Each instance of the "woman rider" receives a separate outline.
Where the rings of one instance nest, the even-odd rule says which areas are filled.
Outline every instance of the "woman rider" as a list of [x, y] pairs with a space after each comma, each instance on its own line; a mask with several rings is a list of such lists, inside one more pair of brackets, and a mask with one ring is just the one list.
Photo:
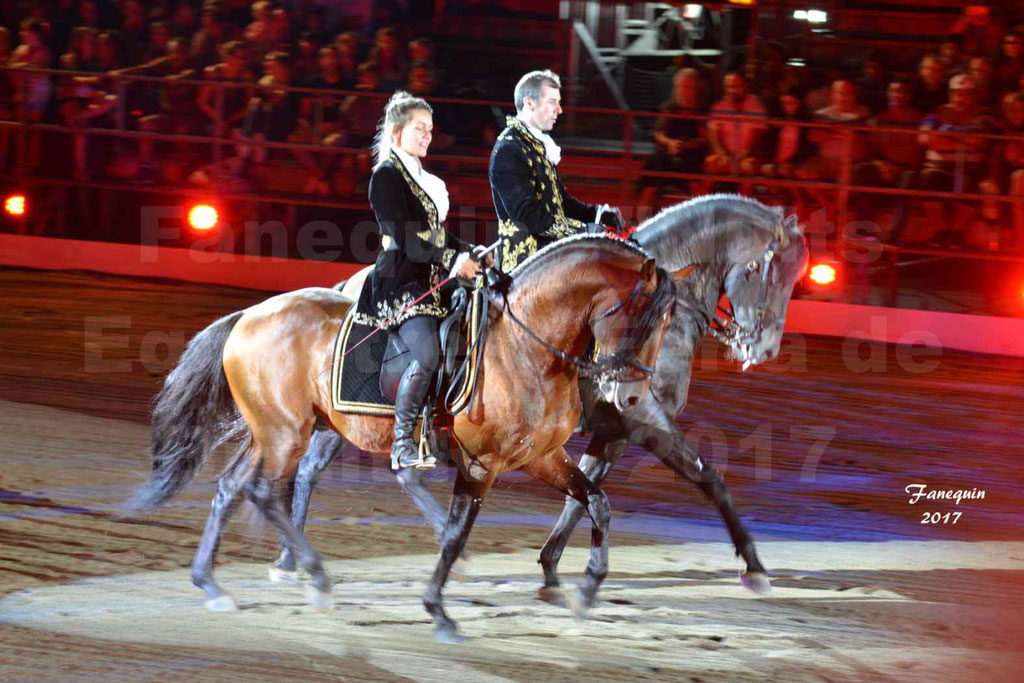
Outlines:
[[433, 466], [433, 459], [421, 460], [413, 436], [416, 420], [439, 362], [438, 320], [448, 314], [447, 299], [438, 289], [418, 302], [413, 303], [451, 274], [470, 280], [480, 273], [480, 264], [469, 256], [471, 247], [446, 231], [443, 224], [449, 209], [449, 198], [445, 183], [422, 167], [432, 136], [432, 109], [426, 101], [399, 90], [388, 101], [376, 145], [376, 164], [369, 184], [369, 201], [375, 213], [382, 240], [382, 248], [370, 278], [375, 325], [400, 335], [413, 359], [399, 382], [395, 405], [394, 440], [391, 453], [393, 469]]

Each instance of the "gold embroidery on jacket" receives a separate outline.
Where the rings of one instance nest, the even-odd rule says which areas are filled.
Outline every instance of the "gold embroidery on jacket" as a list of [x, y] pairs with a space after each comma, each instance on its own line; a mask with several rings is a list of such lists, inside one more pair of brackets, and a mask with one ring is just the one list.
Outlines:
[[427, 229], [416, 233], [417, 237], [439, 248], [443, 247], [446, 241], [444, 230], [439, 224], [437, 210], [433, 201], [412, 177], [397, 154], [392, 151], [390, 159], [393, 164], [400, 172], [412, 191], [414, 195], [423, 207], [428, 217], [428, 224]]

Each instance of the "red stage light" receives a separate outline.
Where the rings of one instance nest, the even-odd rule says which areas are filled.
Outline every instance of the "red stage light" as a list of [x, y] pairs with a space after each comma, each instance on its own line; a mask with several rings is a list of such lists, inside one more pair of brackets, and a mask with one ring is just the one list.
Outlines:
[[828, 285], [833, 283], [836, 279], [837, 275], [835, 267], [824, 263], [820, 263], [813, 266], [810, 270], [809, 276], [812, 281], [819, 285]]
[[188, 221], [191, 227], [197, 230], [209, 230], [216, 226], [218, 222], [218, 212], [213, 206], [202, 204], [193, 206], [189, 211], [188, 216]]
[[26, 199], [24, 195], [11, 195], [5, 198], [4, 205], [5, 212], [9, 215], [19, 217], [24, 215], [26, 211]]

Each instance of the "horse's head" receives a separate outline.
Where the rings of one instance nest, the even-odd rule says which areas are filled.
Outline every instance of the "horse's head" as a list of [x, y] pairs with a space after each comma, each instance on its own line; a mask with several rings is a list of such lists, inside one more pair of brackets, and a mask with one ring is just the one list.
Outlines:
[[633, 285], [628, 277], [623, 284], [609, 282], [609, 290], [604, 293], [602, 307], [595, 310], [588, 324], [597, 343], [597, 357], [589, 371], [604, 399], [621, 411], [639, 403], [648, 391], [655, 364], [670, 317], [675, 294], [674, 282], [670, 274], [656, 267], [653, 259], [645, 258]]
[[746, 366], [760, 363], [777, 355], [781, 341], [786, 312], [794, 286], [804, 272], [808, 256], [807, 245], [796, 216], [792, 215], [785, 219], [781, 217], [772, 225], [745, 232], [748, 238], [731, 240], [728, 250], [728, 262], [723, 282], [724, 293], [730, 304], [731, 319], [713, 331], [715, 335], [729, 346], [732, 356]]

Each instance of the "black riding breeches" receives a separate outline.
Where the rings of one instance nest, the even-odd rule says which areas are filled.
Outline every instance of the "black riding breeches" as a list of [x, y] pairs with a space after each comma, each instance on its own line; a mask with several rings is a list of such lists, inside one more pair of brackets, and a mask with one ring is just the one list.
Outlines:
[[420, 315], [403, 322], [398, 331], [399, 335], [408, 348], [413, 359], [417, 360], [422, 367], [432, 373], [438, 369], [440, 351], [438, 334], [438, 318]]

